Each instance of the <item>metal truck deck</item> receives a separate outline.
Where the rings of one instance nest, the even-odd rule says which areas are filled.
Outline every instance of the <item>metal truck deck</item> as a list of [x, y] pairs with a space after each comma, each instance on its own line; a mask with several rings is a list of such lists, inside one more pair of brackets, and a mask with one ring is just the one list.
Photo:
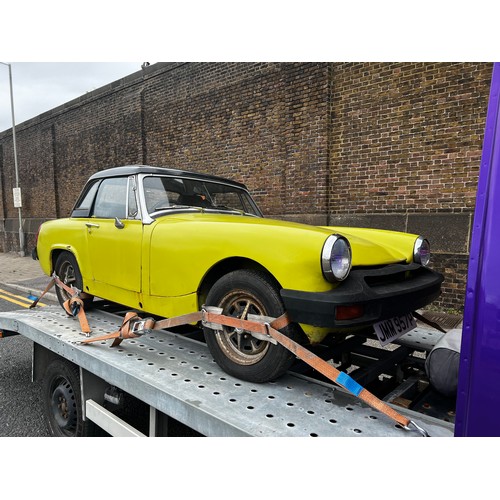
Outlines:
[[[405, 430], [346, 391], [334, 385], [291, 372], [274, 382], [259, 384], [246, 382], [232, 377], [223, 372], [213, 360], [205, 344], [182, 335], [163, 330], [151, 332], [138, 338], [125, 340], [117, 347], [111, 348], [111, 342], [105, 341], [84, 345], [79, 342], [86, 338], [81, 332], [78, 320], [68, 316], [58, 305], [36, 309], [0, 313], [0, 331], [18, 333], [70, 361], [114, 386], [139, 399], [154, 409], [177, 420], [205, 436], [325, 437], [329, 436], [356, 437], [380, 436], [389, 437], [421, 437], [418, 432]], [[93, 335], [103, 335], [117, 330], [123, 321], [121, 315], [93, 309], [86, 314]], [[453, 436], [453, 424], [397, 406], [398, 410], [426, 429], [430, 436]], [[410, 341], [419, 345], [429, 336], [416, 330], [412, 334]]]

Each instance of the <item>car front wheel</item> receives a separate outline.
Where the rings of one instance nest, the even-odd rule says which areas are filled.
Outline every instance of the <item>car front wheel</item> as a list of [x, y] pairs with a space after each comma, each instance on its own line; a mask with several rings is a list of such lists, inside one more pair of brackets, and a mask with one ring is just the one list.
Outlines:
[[[208, 347], [217, 364], [227, 373], [243, 380], [260, 383], [276, 379], [287, 371], [295, 359], [292, 353], [280, 345], [276, 345], [264, 340], [257, 339], [247, 332], [228, 327], [222, 327], [222, 331], [205, 328], [205, 339]], [[284, 313], [284, 308], [278, 289], [264, 273], [247, 270], [239, 270], [227, 274], [218, 280], [211, 289], [207, 296], [206, 305], [219, 307], [223, 310], [222, 314], [247, 320], [248, 314], [278, 317]], [[299, 339], [300, 331], [296, 325], [291, 324], [281, 331], [295, 340]]]

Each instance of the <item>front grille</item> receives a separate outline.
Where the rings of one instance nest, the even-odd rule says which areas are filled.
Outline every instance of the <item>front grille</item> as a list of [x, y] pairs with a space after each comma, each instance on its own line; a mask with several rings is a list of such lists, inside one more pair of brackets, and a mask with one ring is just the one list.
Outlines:
[[400, 264], [396, 264], [368, 270], [365, 271], [364, 279], [367, 285], [372, 288], [405, 282], [405, 281], [410, 280], [416, 277], [420, 274], [422, 267], [407, 266]]

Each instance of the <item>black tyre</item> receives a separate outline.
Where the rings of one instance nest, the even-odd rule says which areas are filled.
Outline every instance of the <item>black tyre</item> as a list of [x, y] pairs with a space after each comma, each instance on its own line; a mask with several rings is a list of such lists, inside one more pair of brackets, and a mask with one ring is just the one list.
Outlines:
[[[222, 331], [216, 331], [205, 327], [205, 339], [208, 347], [217, 364], [227, 373], [243, 380], [260, 383], [273, 380], [283, 375], [293, 362], [295, 358], [293, 354], [282, 346], [258, 339], [246, 332], [240, 332], [224, 326]], [[244, 319], [250, 314], [278, 317], [284, 313], [284, 308], [278, 289], [264, 273], [247, 270], [239, 270], [227, 274], [218, 280], [208, 293], [205, 305], [223, 308], [223, 314]], [[297, 325], [291, 324], [280, 331], [297, 341], [300, 337], [300, 331]]]
[[42, 384], [45, 412], [48, 427], [53, 436], [60, 437], [77, 437], [90, 435], [88, 431], [89, 427], [83, 419], [79, 371], [75, 365], [63, 360], [55, 360], [48, 367]]
[[[55, 269], [55, 273], [66, 285], [75, 287], [81, 291], [83, 291], [83, 280], [76, 259], [73, 254], [67, 252], [63, 252], [56, 258]], [[56, 287], [56, 292], [59, 302], [61, 305], [70, 298], [70, 294], [60, 287]], [[87, 294], [82, 297], [84, 304], [84, 308], [87, 309], [92, 305], [93, 297]]]

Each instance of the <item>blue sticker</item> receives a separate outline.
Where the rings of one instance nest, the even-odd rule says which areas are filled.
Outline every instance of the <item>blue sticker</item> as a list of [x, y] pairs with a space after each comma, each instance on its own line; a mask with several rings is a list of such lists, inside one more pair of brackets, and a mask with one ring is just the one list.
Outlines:
[[363, 389], [363, 387], [359, 384], [347, 374], [343, 372], [341, 372], [335, 381], [344, 387], [356, 396], [358, 396]]

